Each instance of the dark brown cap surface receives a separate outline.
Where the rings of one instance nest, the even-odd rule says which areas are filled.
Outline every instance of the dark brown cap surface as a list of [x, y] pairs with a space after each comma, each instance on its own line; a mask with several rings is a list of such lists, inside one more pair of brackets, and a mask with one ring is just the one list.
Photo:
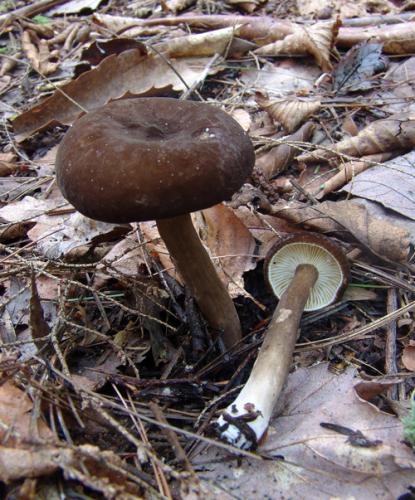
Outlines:
[[109, 222], [128, 222], [167, 218], [206, 208], [229, 198], [240, 187], [251, 172], [255, 161], [252, 143], [239, 124], [224, 112], [208, 104], [165, 98], [138, 98], [115, 101], [85, 115], [78, 120], [66, 134], [59, 148], [56, 161], [57, 182], [64, 196], [81, 213], [93, 219]]

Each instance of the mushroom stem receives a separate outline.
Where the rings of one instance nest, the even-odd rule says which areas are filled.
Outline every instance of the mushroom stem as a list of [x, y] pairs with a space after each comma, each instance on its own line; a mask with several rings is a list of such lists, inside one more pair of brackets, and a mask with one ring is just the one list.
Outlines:
[[208, 254], [196, 232], [192, 222], [190, 213], [172, 218], [156, 220], [157, 226], [160, 234], [178, 270], [210, 325], [215, 329], [223, 331], [225, 347], [229, 348], [241, 339], [241, 325], [233, 302], [227, 291], [225, 286], [219, 277]]
[[240, 448], [247, 449], [254, 449], [266, 433], [272, 413], [288, 374], [291, 365], [293, 352], [297, 338], [299, 325], [304, 308], [311, 290], [318, 278], [318, 270], [311, 264], [301, 264], [297, 268], [290, 284], [282, 296], [274, 313], [265, 335], [265, 338], [249, 378], [247, 382], [234, 402], [227, 407], [217, 421], [217, 427], [221, 438]]

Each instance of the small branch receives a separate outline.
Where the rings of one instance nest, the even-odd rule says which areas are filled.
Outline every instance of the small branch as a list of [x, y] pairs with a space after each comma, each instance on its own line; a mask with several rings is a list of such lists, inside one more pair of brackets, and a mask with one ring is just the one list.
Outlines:
[[0, 15], [0, 29], [3, 29], [17, 18], [22, 17], [30, 17], [41, 13], [55, 6], [68, 2], [68, 0], [41, 0], [39, 1], [35, 1], [30, 5], [16, 9], [10, 12]]

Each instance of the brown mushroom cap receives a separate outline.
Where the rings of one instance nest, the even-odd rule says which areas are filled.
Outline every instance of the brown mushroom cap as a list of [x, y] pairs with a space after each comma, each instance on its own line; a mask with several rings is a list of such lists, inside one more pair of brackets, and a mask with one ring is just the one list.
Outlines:
[[266, 278], [275, 295], [280, 298], [290, 284], [298, 266], [306, 264], [314, 266], [318, 273], [318, 277], [310, 292], [304, 311], [312, 311], [320, 309], [336, 301], [342, 294], [348, 282], [349, 270], [348, 260], [340, 248], [330, 240], [322, 235], [310, 233], [299, 233], [290, 236], [277, 243], [269, 252], [266, 258], [265, 267]]
[[255, 161], [252, 143], [238, 123], [226, 113], [208, 104], [167, 98], [137, 98], [115, 101], [89, 113], [77, 120], [65, 136], [59, 148], [56, 161], [57, 182], [64, 196], [81, 213], [93, 219], [116, 223], [168, 218], [203, 209], [227, 199], [241, 186], [252, 170]]

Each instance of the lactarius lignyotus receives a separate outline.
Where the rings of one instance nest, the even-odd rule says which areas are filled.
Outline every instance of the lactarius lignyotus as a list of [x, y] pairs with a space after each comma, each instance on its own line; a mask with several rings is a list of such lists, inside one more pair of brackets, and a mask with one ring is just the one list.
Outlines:
[[347, 285], [349, 270], [348, 261], [341, 249], [328, 238], [316, 234], [303, 233], [290, 236], [272, 248], [267, 257], [265, 265], [266, 278], [279, 301], [266, 332], [264, 340], [248, 380], [237, 397], [223, 412], [216, 423], [217, 432], [222, 439], [237, 447], [244, 449], [255, 449], [266, 433], [274, 408], [291, 367], [293, 353], [298, 334], [299, 326], [303, 311], [312, 311], [320, 309], [336, 301], [341, 295]]
[[190, 212], [201, 210], [228, 199], [239, 189], [253, 169], [255, 158], [253, 146], [248, 136], [236, 121], [225, 112], [209, 104], [166, 98], [136, 98], [115, 101], [88, 113], [76, 121], [64, 137], [58, 151], [56, 163], [57, 182], [65, 198], [80, 212], [90, 218], [106, 222], [121, 223], [156, 220], [158, 229], [178, 270], [210, 325], [223, 333], [225, 345], [230, 347], [241, 338], [241, 326], [234, 304], [216, 271], [192, 224]]

